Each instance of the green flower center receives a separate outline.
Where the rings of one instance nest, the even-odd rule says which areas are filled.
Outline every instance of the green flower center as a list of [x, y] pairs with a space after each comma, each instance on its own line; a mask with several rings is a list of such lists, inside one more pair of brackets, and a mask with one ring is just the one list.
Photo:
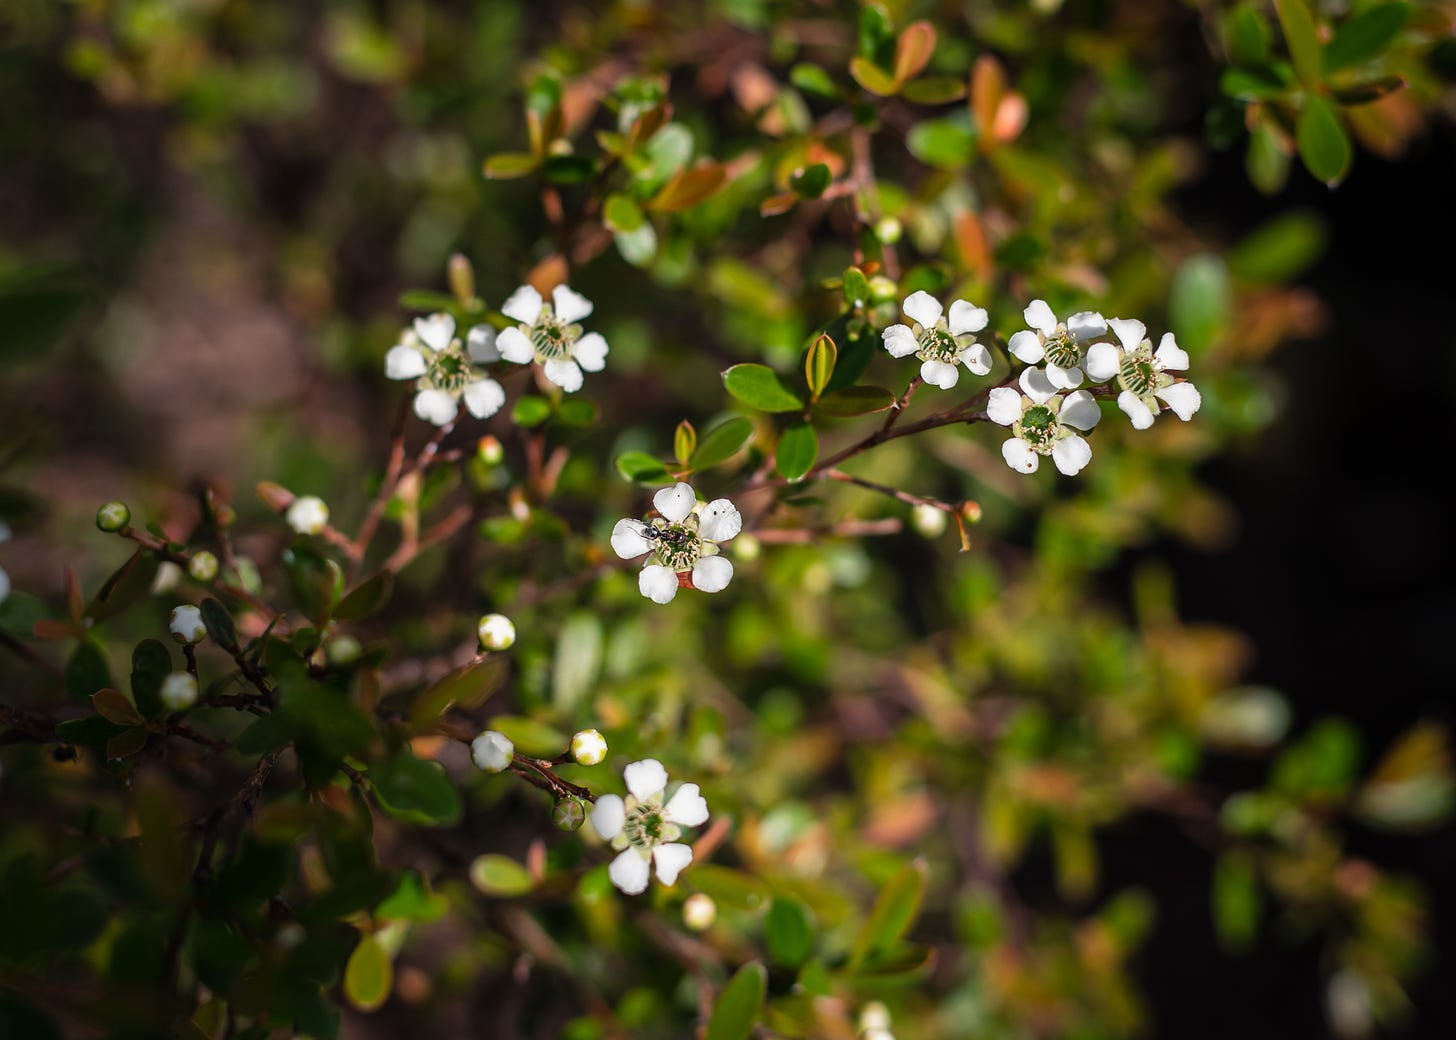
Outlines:
[[917, 357], [924, 361], [938, 361], [948, 363], [954, 363], [960, 352], [960, 348], [955, 339], [946, 328], [938, 325], [930, 328], [922, 328], [917, 338], [918, 350]]
[[429, 355], [424, 381], [429, 387], [457, 394], [472, 380], [471, 363], [461, 347], [459, 340], [454, 340], [445, 350]]
[[1022, 417], [1013, 427], [1013, 433], [1031, 446], [1034, 451], [1042, 455], [1050, 455], [1060, 428], [1054, 412], [1045, 405], [1036, 405], [1027, 410]]
[[661, 519], [652, 522], [650, 530], [657, 532], [647, 536], [654, 546], [655, 556], [660, 564], [676, 572], [689, 571], [703, 554], [703, 544], [698, 532], [698, 517], [691, 513], [684, 522], [675, 524]]
[[1059, 327], [1052, 335], [1046, 338], [1045, 347], [1045, 359], [1060, 368], [1070, 368], [1079, 364], [1083, 356], [1082, 348], [1064, 328]]
[[581, 326], [562, 323], [554, 314], [551, 305], [547, 304], [543, 308], [535, 323], [528, 329], [528, 334], [536, 353], [537, 361], [544, 362], [569, 358], [575, 341], [581, 335]]
[[655, 799], [643, 802], [628, 798], [623, 833], [629, 846], [645, 852], [663, 842], [675, 841], [680, 836], [680, 829], [666, 820], [661, 804]]
[[1118, 380], [1123, 389], [1131, 392], [1140, 398], [1145, 398], [1156, 390], [1172, 382], [1171, 378], [1163, 374], [1155, 362], [1150, 348], [1146, 343], [1133, 352], [1124, 353], [1119, 363]]

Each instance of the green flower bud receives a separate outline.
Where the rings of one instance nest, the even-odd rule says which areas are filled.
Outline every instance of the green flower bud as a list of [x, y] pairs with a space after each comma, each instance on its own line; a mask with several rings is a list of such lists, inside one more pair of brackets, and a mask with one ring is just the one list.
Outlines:
[[188, 564], [188, 573], [195, 580], [201, 582], [210, 582], [216, 578], [219, 570], [219, 564], [215, 555], [209, 551], [203, 550], [194, 554]]
[[102, 532], [115, 533], [124, 529], [129, 525], [131, 517], [130, 510], [125, 503], [118, 501], [111, 501], [102, 505], [98, 510], [96, 516], [96, 525]]
[[586, 818], [586, 811], [581, 800], [575, 797], [568, 796], [557, 801], [552, 811], [552, 822], [558, 828], [565, 831], [575, 831], [582, 826]]

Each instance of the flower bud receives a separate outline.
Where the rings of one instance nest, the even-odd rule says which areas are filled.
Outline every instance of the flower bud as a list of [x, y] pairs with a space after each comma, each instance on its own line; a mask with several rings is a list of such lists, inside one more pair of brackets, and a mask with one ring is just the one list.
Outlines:
[[695, 893], [687, 898], [683, 906], [683, 919], [686, 926], [695, 931], [704, 931], [712, 926], [716, 918], [716, 904], [712, 898], [704, 893]]
[[191, 674], [184, 672], [173, 672], [163, 679], [159, 692], [160, 699], [167, 710], [174, 712], [185, 710], [196, 702], [198, 695], [198, 682]]
[[982, 508], [978, 502], [968, 500], [961, 506], [961, 515], [964, 520], [969, 523], [975, 524], [980, 522], [982, 518]]
[[350, 635], [344, 634], [330, 639], [325, 646], [326, 659], [331, 666], [338, 667], [346, 667], [357, 661], [362, 652], [362, 647], [358, 639]]
[[456, 252], [448, 260], [448, 282], [453, 294], [462, 307], [470, 307], [475, 297], [475, 280], [473, 268], [468, 258], [462, 254]]
[[934, 539], [944, 532], [946, 525], [946, 512], [930, 505], [922, 504], [914, 507], [912, 511], [912, 523], [916, 531], [928, 539]]
[[202, 620], [200, 608], [190, 605], [180, 605], [172, 610], [169, 620], [169, 630], [174, 640], [180, 643], [189, 645], [201, 642], [208, 633]]
[[858, 1028], [863, 1032], [868, 1032], [876, 1030], [884, 1031], [889, 1030], [891, 1023], [891, 1018], [886, 1005], [879, 1001], [872, 1001], [864, 1006], [859, 1017]]
[[870, 297], [872, 302], [879, 303], [896, 301], [898, 296], [898, 287], [896, 282], [882, 275], [876, 275], [869, 280]]
[[516, 637], [515, 627], [509, 618], [501, 614], [493, 613], [480, 618], [477, 629], [480, 646], [487, 651], [504, 651], [514, 644]]
[[295, 499], [288, 508], [285, 515], [286, 521], [295, 532], [302, 535], [316, 535], [322, 532], [329, 522], [329, 510], [327, 504], [317, 496], [307, 495]]
[[566, 831], [574, 831], [579, 829], [586, 820], [586, 811], [580, 799], [569, 796], [561, 799], [556, 802], [552, 812], [552, 822], [559, 829]]
[[572, 738], [570, 744], [570, 753], [577, 763], [586, 766], [596, 765], [603, 761], [609, 747], [602, 735], [597, 729], [587, 729], [577, 732]]
[[497, 465], [504, 459], [504, 451], [503, 446], [498, 438], [492, 435], [486, 435], [477, 442], [476, 450], [477, 456], [484, 465], [491, 466]]
[[111, 501], [102, 505], [98, 510], [96, 516], [96, 525], [101, 531], [109, 533], [116, 533], [127, 527], [130, 522], [131, 516], [129, 508], [125, 503], [118, 501]]
[[216, 556], [209, 551], [204, 550], [194, 553], [188, 564], [188, 573], [195, 580], [201, 582], [209, 582], [217, 577], [219, 566]]
[[236, 523], [237, 517], [236, 511], [230, 504], [222, 503], [213, 506], [213, 519], [217, 527], [226, 529], [231, 527]]
[[900, 241], [903, 233], [902, 223], [895, 217], [885, 217], [878, 221], [874, 227], [875, 237], [883, 244], [894, 244]]
[[512, 763], [514, 752], [513, 742], [502, 733], [491, 729], [480, 734], [471, 744], [472, 759], [477, 767], [487, 772], [498, 773], [506, 769]]
[[761, 542], [755, 535], [745, 533], [740, 535], [734, 543], [733, 550], [736, 558], [745, 562], [750, 562], [758, 559], [761, 555]]

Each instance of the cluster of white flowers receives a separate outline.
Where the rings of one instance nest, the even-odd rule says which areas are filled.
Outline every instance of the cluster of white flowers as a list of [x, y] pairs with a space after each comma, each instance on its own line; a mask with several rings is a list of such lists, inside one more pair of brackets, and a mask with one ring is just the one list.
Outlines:
[[690, 575], [691, 587], [711, 593], [723, 590], [733, 578], [733, 565], [719, 554], [719, 544], [734, 538], [742, 530], [742, 516], [728, 499], [717, 499], [702, 506], [690, 484], [680, 482], [656, 492], [653, 502], [660, 517], [651, 520], [621, 519], [614, 527], [610, 543], [620, 558], [629, 560], [651, 553], [638, 578], [642, 595], [662, 605], [676, 597], [683, 575]]
[[503, 360], [520, 364], [541, 363], [545, 378], [570, 393], [583, 386], [583, 371], [602, 371], [608, 351], [606, 340], [598, 333], [584, 333], [578, 322], [590, 315], [594, 307], [589, 300], [562, 284], [553, 289], [551, 303], [546, 303], [536, 289], [522, 285], [502, 304], [501, 312], [520, 324], [500, 331], [482, 323], [468, 330], [464, 343], [457, 337], [455, 319], [444, 312], [417, 319], [384, 358], [387, 378], [415, 381], [414, 412], [422, 419], [442, 428], [456, 419], [462, 401], [472, 416], [482, 419], [495, 415], [505, 403], [505, 390], [479, 367]]
[[[998, 386], [988, 394], [987, 418], [1010, 429], [1012, 435], [1001, 448], [1009, 467], [1024, 473], [1035, 473], [1043, 456], [1050, 456], [1060, 473], [1074, 476], [1091, 460], [1091, 447], [1081, 434], [1094, 428], [1102, 416], [1095, 396], [1082, 383], [1116, 384], [1118, 407], [1129, 416], [1135, 429], [1147, 429], [1164, 406], [1185, 421], [1198, 411], [1202, 399], [1194, 385], [1169, 374], [1188, 369], [1189, 357], [1166, 332], [1155, 351], [1142, 321], [1104, 318], [1094, 311], [1079, 312], [1061, 321], [1044, 300], [1036, 299], [1023, 310], [1028, 329], [1015, 333], [1008, 342], [1009, 353], [1028, 366], [1018, 380], [1019, 389]], [[992, 365], [989, 351], [973, 337], [987, 325], [987, 311], [961, 299], [952, 302], [947, 319], [939, 302], [922, 290], [905, 298], [902, 309], [915, 325], [894, 324], [882, 332], [884, 349], [896, 358], [915, 354], [922, 361], [921, 379], [945, 390], [957, 384], [960, 364], [976, 375], [988, 374]], [[1111, 328], [1119, 344], [1103, 340]]]
[[613, 794], [602, 795], [597, 801], [590, 815], [593, 828], [619, 852], [609, 867], [609, 877], [616, 887], [627, 894], [638, 894], [646, 890], [650, 875], [649, 864], [655, 866], [657, 877], [664, 885], [674, 885], [680, 872], [693, 860], [693, 848], [678, 841], [681, 827], [696, 827], [708, 820], [708, 807], [696, 783], [683, 783], [664, 805], [668, 774], [662, 764], [653, 758], [629, 764], [624, 771], [624, 779], [629, 792], [626, 798]]

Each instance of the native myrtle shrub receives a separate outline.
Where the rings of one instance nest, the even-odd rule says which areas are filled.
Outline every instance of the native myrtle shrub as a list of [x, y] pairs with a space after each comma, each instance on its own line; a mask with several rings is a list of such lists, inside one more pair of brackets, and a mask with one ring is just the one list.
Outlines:
[[[295, 255], [331, 249], [346, 210], [401, 223], [409, 290], [391, 319], [318, 326], [321, 381], [357, 387], [358, 443], [335, 443], [312, 398], [218, 471], [162, 492], [141, 477], [95, 512], [95, 532], [63, 531], [19, 484], [0, 498], [0, 540], [50, 540], [72, 560], [59, 587], [1, 575], [0, 1034], [247, 1038], [429, 1028], [449, 1036], [1122, 1037], [1147, 1026], [1133, 961], [1159, 910], [1145, 891], [1105, 880], [1098, 843], [1113, 826], [1145, 813], [1172, 821], [1209, 861], [1209, 914], [1231, 955], [1290, 929], [1319, 943], [1330, 1020], [1348, 1036], [1400, 1019], [1423, 946], [1423, 893], [1345, 846], [1349, 825], [1415, 830], [1442, 820], [1453, 797], [1445, 733], [1421, 724], [1366, 763], [1355, 728], [1327, 718], [1295, 734], [1281, 694], [1243, 683], [1250, 652], [1237, 633], [1181, 622], [1168, 572], [1142, 549], [1165, 538], [1217, 545], [1231, 522], [1197, 467], [1258, 439], [1283, 391], [1263, 362], [1283, 341], [1318, 331], [1319, 301], [1292, 283], [1320, 253], [1326, 228], [1295, 210], [1232, 242], [1181, 222], [1171, 196], [1213, 148], [1247, 137], [1249, 179], [1272, 194], [1302, 165], [1323, 182], [1358, 176], [1351, 141], [1393, 157], [1436, 101], [1451, 61], [1450, 11], [1401, 3], [1140, 5], [853, 4], [343, 5], [328, 12], [122, 1], [61, 11], [21, 5], [15, 24], [107, 105], [167, 112], [177, 159], [197, 177], [242, 177], [267, 125], [294, 134], [341, 84], [394, 106], [395, 140], [341, 142], [326, 194], [297, 206], [279, 279], [316, 315], [320, 277]], [[1204, 144], [1162, 114], [1159, 95], [1180, 87], [1206, 102]], [[1242, 785], [1204, 777], [1215, 754], [1248, 761]], [[1017, 869], [1047, 863], [1054, 891], [1029, 897]], [[1108, 568], [1136, 560], [1111, 596]]]

